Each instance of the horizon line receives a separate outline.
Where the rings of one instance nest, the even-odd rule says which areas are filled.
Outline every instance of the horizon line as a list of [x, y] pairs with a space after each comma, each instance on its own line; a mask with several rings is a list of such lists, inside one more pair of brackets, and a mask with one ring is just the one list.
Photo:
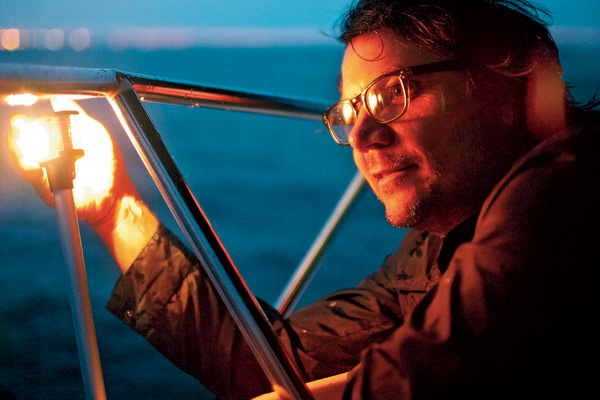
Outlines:
[[[108, 48], [116, 51], [129, 49], [156, 50], [165, 49], [180, 50], [197, 47], [232, 48], [255, 48], [309, 46], [343, 46], [333, 32], [327, 32], [314, 27], [261, 27], [239, 26], [217, 26], [213, 27], [131, 27], [111, 29], [90, 29], [86, 28], [68, 29], [20, 29], [16, 28], [0, 29], [0, 49], [11, 50], [35, 49], [42, 50], [60, 50], [69, 46], [74, 50], [80, 51], [89, 48]], [[577, 45], [589, 47], [600, 47], [600, 27], [572, 26], [557, 26], [548, 27], [558, 45]], [[8, 47], [9, 39], [13, 39], [13, 48]], [[4, 36], [11, 36], [6, 41]]]

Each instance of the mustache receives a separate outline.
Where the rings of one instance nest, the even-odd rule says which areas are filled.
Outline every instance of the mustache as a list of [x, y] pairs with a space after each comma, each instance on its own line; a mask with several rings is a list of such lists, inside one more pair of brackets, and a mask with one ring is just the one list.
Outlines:
[[365, 166], [370, 170], [384, 170], [400, 168], [421, 163], [421, 157], [417, 155], [400, 155], [390, 154], [375, 153], [371, 154], [364, 154], [364, 160]]

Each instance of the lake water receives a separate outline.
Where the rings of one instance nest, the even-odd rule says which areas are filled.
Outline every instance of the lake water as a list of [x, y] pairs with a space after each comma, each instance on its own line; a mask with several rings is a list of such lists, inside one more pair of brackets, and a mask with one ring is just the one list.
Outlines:
[[[147, 109], [179, 167], [249, 287], [259, 297], [273, 303], [324, 222], [356, 170], [349, 149], [336, 146], [321, 123], [231, 112], [147, 104]], [[21, 180], [10, 165], [5, 145], [9, 114], [27, 110], [0, 106], [0, 327], [0, 399], [80, 399], [84, 397], [70, 308], [67, 281], [60, 245], [55, 212], [44, 206], [30, 187]], [[51, 52], [37, 51], [0, 53], [0, 62], [11, 62], [90, 67], [104, 67], [164, 77], [331, 102], [337, 98], [337, 74], [343, 51], [336, 47], [299, 47], [291, 48], [241, 49], [198, 48], [181, 51], [134, 51], [112, 52], [101, 50]], [[95, 235], [82, 223], [82, 237], [105, 383], [109, 399], [147, 399], [212, 398], [199, 383], [173, 366], [140, 337], [103, 309], [120, 272]], [[305, 304], [335, 289], [351, 286], [379, 266], [386, 254], [393, 252], [405, 233], [385, 223], [383, 208], [370, 192], [364, 192], [324, 258], [323, 265], [300, 304]], [[87, 100], [81, 103], [88, 112], [107, 126], [124, 149], [130, 174], [147, 202], [171, 229], [180, 232], [104, 100]], [[567, 82], [576, 86], [576, 98], [587, 99], [600, 87], [600, 76], [596, 67], [600, 62], [600, 50], [588, 47], [566, 47], [561, 49]]]

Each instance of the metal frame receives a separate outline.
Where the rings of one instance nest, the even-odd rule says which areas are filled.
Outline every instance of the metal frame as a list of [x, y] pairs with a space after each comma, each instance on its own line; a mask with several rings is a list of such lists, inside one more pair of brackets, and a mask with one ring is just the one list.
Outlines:
[[[308, 399], [313, 398], [301, 376], [283, 349], [263, 311], [245, 284], [164, 145], [160, 136], [140, 101], [148, 101], [197, 107], [207, 107], [297, 118], [320, 120], [326, 107], [322, 104], [258, 93], [252, 93], [163, 79], [108, 69], [97, 69], [0, 64], [0, 95], [31, 93], [40, 96], [66, 95], [107, 98], [122, 125], [157, 186], [198, 259], [216, 288], [261, 365], [275, 390], [287, 398]], [[285, 309], [290, 311], [310, 279], [297, 276], [312, 276], [326, 245], [362, 186], [361, 178], [355, 177], [343, 198], [302, 263], [294, 276], [297, 282], [289, 285], [279, 301], [286, 302]]]
[[360, 172], [356, 172], [350, 183], [330, 216], [317, 237], [300, 263], [292, 277], [276, 302], [275, 306], [284, 319], [292, 313], [294, 309], [308, 285], [316, 273], [320, 265], [320, 261], [333, 237], [340, 225], [366, 184], [366, 181]]

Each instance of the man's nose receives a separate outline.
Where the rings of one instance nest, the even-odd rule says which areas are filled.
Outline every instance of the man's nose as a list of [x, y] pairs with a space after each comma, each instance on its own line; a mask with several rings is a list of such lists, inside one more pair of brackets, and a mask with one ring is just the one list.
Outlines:
[[365, 109], [361, 109], [358, 113], [357, 120], [349, 136], [349, 143], [354, 149], [360, 152], [366, 152], [369, 150], [389, 145], [393, 142], [394, 138], [393, 132], [387, 124], [381, 124], [377, 122], [369, 115]]

